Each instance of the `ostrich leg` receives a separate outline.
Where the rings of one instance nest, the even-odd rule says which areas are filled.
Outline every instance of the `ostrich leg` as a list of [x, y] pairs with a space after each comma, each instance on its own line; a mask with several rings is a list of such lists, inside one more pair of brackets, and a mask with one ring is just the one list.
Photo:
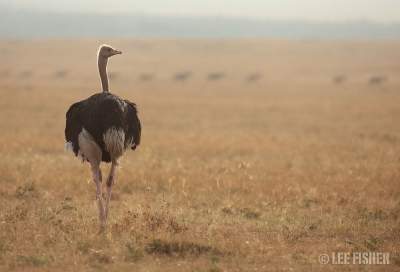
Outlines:
[[113, 185], [115, 181], [116, 169], [118, 164], [116, 161], [112, 161], [112, 162], [109, 175], [107, 179], [106, 185], [107, 187], [106, 203], [105, 208], [105, 217], [107, 221], [109, 210], [109, 205], [111, 197], [112, 185]]
[[99, 164], [91, 164], [92, 171], [95, 184], [96, 184], [96, 196], [99, 213], [100, 227], [100, 231], [102, 231], [105, 229], [106, 219], [103, 201], [102, 192], [102, 177], [100, 168]]

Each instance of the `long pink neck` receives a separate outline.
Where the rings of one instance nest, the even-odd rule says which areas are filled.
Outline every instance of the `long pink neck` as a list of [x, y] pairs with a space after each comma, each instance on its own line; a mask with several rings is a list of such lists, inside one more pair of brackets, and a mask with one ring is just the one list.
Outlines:
[[102, 87], [103, 92], [109, 92], [109, 85], [107, 73], [107, 65], [108, 59], [100, 55], [98, 57], [98, 68], [101, 81]]

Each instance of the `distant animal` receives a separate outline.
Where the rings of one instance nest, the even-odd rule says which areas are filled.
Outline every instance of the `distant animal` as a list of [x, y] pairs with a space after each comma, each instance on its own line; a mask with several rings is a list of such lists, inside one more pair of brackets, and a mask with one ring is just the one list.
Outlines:
[[225, 74], [222, 72], [212, 72], [214, 73], [209, 73], [207, 77], [209, 81], [216, 81], [221, 79], [225, 77]]
[[177, 81], [181, 81], [181, 82], [185, 81], [191, 77], [192, 73], [189, 71], [183, 71], [185, 72], [180, 72], [175, 74], [174, 79]]
[[67, 76], [68, 72], [67, 70], [59, 70], [55, 72], [54, 76], [57, 78], [63, 78]]
[[155, 76], [151, 73], [144, 73], [140, 75], [139, 78], [140, 81], [151, 81], [153, 80]]
[[249, 74], [246, 79], [247, 82], [254, 82], [260, 80], [262, 78], [262, 74], [258, 73], [251, 73], [253, 74]]
[[30, 78], [32, 75], [32, 71], [28, 70], [24, 70], [26, 71], [22, 71], [19, 76], [19, 77], [23, 79]]
[[384, 76], [372, 76], [371, 78], [370, 76], [369, 83], [371, 85], [379, 85], [385, 82], [388, 79]]
[[340, 84], [344, 83], [347, 79], [347, 77], [345, 75], [341, 74], [336, 76], [333, 78], [333, 81], [334, 83], [339, 85]]
[[[127, 100], [110, 93], [107, 72], [107, 65], [109, 57], [123, 53], [108, 45], [100, 45], [98, 52], [98, 66], [102, 87], [102, 92], [95, 94], [84, 100], [78, 102], [71, 105], [66, 114], [66, 125], [65, 130], [66, 148], [73, 151], [75, 155], [81, 158], [83, 162], [89, 162], [96, 187], [96, 195], [99, 211], [100, 227], [101, 231], [105, 229], [107, 220], [109, 213], [109, 206], [111, 195], [112, 186], [115, 182], [116, 170], [119, 159], [127, 149], [135, 149], [140, 144], [141, 136], [141, 124], [138, 117], [136, 104]], [[111, 163], [111, 167], [106, 183], [107, 190], [105, 204], [103, 200], [102, 185], [102, 176], [99, 163], [103, 162]]]

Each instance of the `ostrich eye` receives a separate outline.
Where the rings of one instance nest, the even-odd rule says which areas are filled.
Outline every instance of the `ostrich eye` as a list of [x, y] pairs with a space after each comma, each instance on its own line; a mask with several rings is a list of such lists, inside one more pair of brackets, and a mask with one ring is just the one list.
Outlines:
[[108, 48], [107, 51], [110, 52], [111, 52], [111, 48]]

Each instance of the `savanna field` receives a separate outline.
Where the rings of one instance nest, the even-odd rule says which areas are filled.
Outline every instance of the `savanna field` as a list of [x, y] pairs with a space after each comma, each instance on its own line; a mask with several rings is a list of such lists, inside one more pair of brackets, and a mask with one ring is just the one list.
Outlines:
[[[358, 271], [400, 271], [400, 42], [386, 42], [246, 40], [86, 40], [1, 41], [0, 102], [0, 271]], [[109, 60], [110, 91], [137, 103], [143, 128], [141, 145], [136, 151], [126, 153], [121, 162], [113, 192], [108, 227], [105, 233], [99, 234], [98, 213], [95, 200], [95, 189], [89, 166], [64, 150], [65, 113], [70, 105], [100, 90], [96, 61], [96, 48], [104, 41], [122, 50], [124, 54]], [[336, 252], [390, 252], [390, 265], [320, 265], [319, 255]], [[110, 165], [103, 164], [102, 169], [105, 176]]]

